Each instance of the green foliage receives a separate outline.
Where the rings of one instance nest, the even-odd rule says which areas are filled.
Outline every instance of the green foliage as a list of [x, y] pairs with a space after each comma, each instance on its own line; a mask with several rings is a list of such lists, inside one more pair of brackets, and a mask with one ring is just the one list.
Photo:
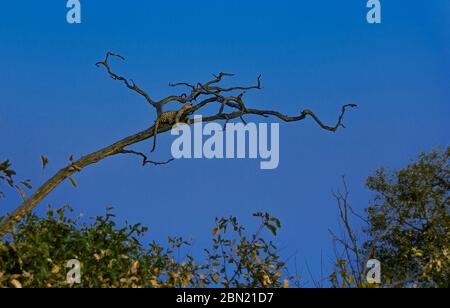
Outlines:
[[[16, 176], [16, 172], [11, 169], [11, 163], [7, 160], [0, 163], [0, 199], [4, 198], [5, 194], [3, 191], [2, 185], [6, 184], [7, 187], [12, 188], [18, 191], [21, 197], [24, 199], [26, 198], [25, 189], [32, 189], [30, 182], [32, 182], [28, 179], [24, 181], [16, 182], [14, 178]], [[0, 217], [0, 221], [3, 219]]]
[[[249, 237], [245, 233], [245, 229], [240, 225], [235, 217], [224, 218], [216, 220], [216, 226], [213, 230], [213, 244], [212, 251], [206, 250], [208, 258], [208, 264], [213, 266], [213, 270], [209, 274], [210, 281], [216, 284], [220, 284], [224, 287], [250, 287], [254, 288], [287, 286], [287, 280], [281, 281], [282, 272], [285, 270], [285, 263], [280, 260], [277, 248], [273, 242], [264, 240], [261, 234], [265, 229], [274, 235], [281, 226], [279, 220], [266, 213], [257, 213], [252, 216], [259, 218], [261, 221], [258, 231]], [[231, 236], [226, 236], [229, 232], [230, 228], [232, 232]]]
[[[181, 252], [192, 249], [192, 242], [178, 237], [170, 238], [165, 246], [153, 242], [144, 248], [143, 241], [148, 229], [138, 224], [118, 228], [109, 209], [105, 216], [99, 216], [87, 223], [81, 216], [73, 218], [69, 206], [56, 210], [50, 208], [45, 218], [30, 214], [17, 224], [13, 232], [0, 239], [0, 287], [222, 287], [288, 287], [293, 278], [289, 276], [284, 262], [280, 259], [276, 245], [264, 237], [276, 235], [282, 224], [278, 219], [266, 213], [257, 213], [253, 215], [260, 222], [257, 231], [249, 234], [234, 216], [216, 219], [211, 247], [204, 250], [205, 254], [201, 261]], [[335, 195], [338, 202], [341, 222], [344, 230], [342, 239], [332, 233], [337, 250], [335, 269], [330, 276], [331, 285], [338, 288], [357, 287], [380, 287], [366, 282], [366, 262], [370, 259], [380, 260], [382, 268], [382, 287], [450, 287], [450, 207], [449, 198], [450, 176], [449, 162], [450, 148], [421, 155], [418, 160], [397, 172], [389, 172], [382, 168], [376, 171], [367, 181], [367, 187], [374, 192], [373, 200], [367, 209], [365, 218], [357, 214], [349, 204], [347, 186], [344, 193]], [[30, 188], [29, 181], [21, 182], [18, 186], [14, 181], [15, 174], [9, 161], [0, 163], [0, 184], [5, 183], [23, 193], [19, 185]], [[66, 281], [68, 269], [65, 264], [74, 258], [81, 261], [82, 284], [69, 285]], [[367, 224], [363, 231], [363, 239], [359, 240], [349, 218], [352, 214], [361, 219]]]
[[49, 163], [49, 159], [45, 156], [42, 155], [41, 158], [42, 168], [45, 169], [45, 168], [48, 164]]
[[217, 224], [213, 231], [213, 244], [211, 249], [205, 249], [206, 257], [203, 262], [196, 262], [192, 256], [186, 254], [182, 259], [179, 254], [193, 244], [181, 238], [169, 238], [168, 249], [153, 242], [145, 249], [142, 244], [147, 229], [139, 224], [126, 226], [122, 228], [117, 227], [110, 209], [105, 216], [98, 216], [89, 225], [80, 217], [70, 218], [67, 212], [72, 210], [67, 207], [56, 210], [50, 208], [45, 218], [40, 218], [32, 213], [16, 225], [15, 231], [0, 241], [0, 287], [70, 287], [66, 282], [67, 268], [67, 260], [76, 259], [81, 262], [81, 284], [75, 284], [71, 287], [206, 287], [216, 286], [233, 287], [286, 287], [288, 282], [281, 279], [285, 264], [279, 260], [275, 245], [263, 239], [261, 234], [266, 230], [271, 231], [273, 221], [277, 230], [279, 221], [267, 214], [256, 214], [261, 221], [261, 226], [255, 234], [246, 235], [245, 230], [234, 217], [216, 219]]
[[[8, 160], [6, 161], [0, 162], [0, 188], [2, 183], [6, 183], [9, 187], [14, 187], [14, 182], [13, 178], [16, 174], [14, 170], [11, 169], [11, 164]], [[4, 193], [1, 189], [0, 192], [0, 198], [4, 198]]]
[[363, 247], [367, 250], [373, 249], [373, 255], [382, 263], [384, 275], [387, 283], [401, 282], [398, 286], [413, 285], [420, 287], [450, 287], [450, 205], [449, 201], [450, 173], [449, 163], [450, 147], [445, 150], [439, 149], [428, 154], [421, 155], [418, 160], [405, 168], [393, 173], [387, 172], [383, 169], [378, 170], [375, 175], [368, 178], [367, 186], [376, 193], [374, 201], [367, 210], [369, 225], [366, 232], [370, 239]]
[[[367, 187], [375, 193], [372, 204], [366, 209], [367, 217], [362, 217], [356, 214], [348, 203], [347, 196], [338, 198], [340, 209], [344, 208], [345, 215], [340, 217], [344, 226], [348, 226], [344, 236], [336, 241], [342, 249], [337, 259], [336, 268], [330, 277], [333, 287], [377, 287], [366, 282], [366, 261], [374, 258], [381, 262], [382, 287], [450, 287], [450, 206], [449, 199], [450, 177], [449, 161], [450, 147], [445, 150], [439, 149], [427, 154], [422, 154], [417, 161], [396, 172], [388, 172], [382, 168], [367, 180]], [[364, 239], [362, 243], [357, 240], [353, 229], [346, 218], [349, 212], [365, 221], [367, 226], [364, 230]]]

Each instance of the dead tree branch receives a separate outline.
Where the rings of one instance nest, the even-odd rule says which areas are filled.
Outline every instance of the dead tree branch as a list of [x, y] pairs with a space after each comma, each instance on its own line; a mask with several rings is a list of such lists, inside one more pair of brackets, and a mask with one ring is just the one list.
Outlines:
[[172, 158], [162, 162], [153, 161], [148, 159], [146, 155], [144, 153], [132, 150], [123, 150], [119, 153], [124, 154], [131, 154], [139, 156], [142, 158], [142, 165], [144, 166], [148, 164], [151, 164], [156, 166], [169, 164], [170, 162], [174, 161], [174, 158]]
[[228, 122], [234, 119], [239, 119], [243, 121], [243, 115], [261, 116], [266, 118], [272, 116], [286, 122], [298, 122], [310, 117], [323, 129], [334, 133], [340, 128], [345, 127], [343, 123], [344, 115], [348, 109], [358, 107], [354, 104], [347, 104], [342, 107], [337, 123], [333, 126], [329, 126], [323, 123], [315, 113], [307, 109], [302, 111], [296, 116], [287, 116], [277, 111], [248, 108], [244, 101], [244, 95], [246, 91], [262, 89], [261, 82], [261, 76], [258, 77], [255, 85], [246, 86], [224, 87], [219, 86], [224, 77], [232, 77], [234, 74], [222, 73], [215, 75], [213, 79], [203, 83], [192, 84], [184, 82], [169, 85], [173, 87], [184, 86], [190, 90], [180, 95], [171, 95], [158, 101], [153, 100], [148, 93], [139, 87], [132, 81], [114, 72], [111, 67], [109, 61], [112, 56], [124, 60], [125, 58], [118, 54], [108, 52], [104, 60], [97, 63], [98, 67], [103, 66], [110, 78], [123, 82], [126, 87], [142, 96], [150, 105], [156, 109], [157, 115], [154, 125], [147, 129], [125, 138], [104, 148], [83, 157], [60, 170], [41, 186], [7, 217], [0, 224], [0, 236], [6, 234], [12, 227], [35, 207], [50, 193], [65, 180], [69, 178], [76, 172], [80, 172], [85, 168], [111, 156], [127, 154], [140, 156], [143, 160], [143, 164], [162, 165], [169, 163], [174, 159], [163, 162], [156, 162], [149, 160], [145, 154], [125, 149], [128, 147], [144, 141], [158, 134], [169, 131], [174, 123], [169, 121], [156, 125], [163, 114], [163, 109], [166, 104], [173, 102], [193, 105], [182, 115], [187, 118], [185, 124], [193, 124], [193, 120], [187, 117], [208, 105], [216, 103], [220, 106], [218, 114], [204, 116], [202, 122], [208, 122], [222, 120]]

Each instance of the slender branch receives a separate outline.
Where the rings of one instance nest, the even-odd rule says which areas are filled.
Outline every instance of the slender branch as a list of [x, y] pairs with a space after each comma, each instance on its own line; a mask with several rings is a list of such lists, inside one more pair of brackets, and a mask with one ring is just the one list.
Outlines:
[[140, 156], [143, 160], [142, 162], [143, 166], [150, 164], [157, 166], [161, 165], [165, 165], [175, 160], [172, 158], [162, 162], [160, 162], [149, 160], [145, 154], [141, 152], [130, 150], [123, 150], [119, 153], [122, 154], [130, 154]]
[[[354, 104], [347, 104], [342, 107], [342, 110], [337, 123], [333, 126], [329, 126], [323, 123], [317, 115], [313, 112], [309, 110], [303, 110], [299, 116], [288, 116], [276, 111], [267, 110], [249, 109], [243, 112], [235, 112], [227, 114], [219, 114], [203, 118], [203, 122], [208, 122], [216, 120], [229, 120], [239, 118], [243, 115], [247, 114], [263, 116], [264, 117], [272, 116], [276, 117], [285, 122], [296, 122], [304, 120], [308, 116], [312, 117], [315, 122], [323, 129], [328, 131], [335, 132], [340, 128], [344, 128], [343, 121], [347, 109], [358, 107]], [[195, 110], [195, 106], [193, 109]]]
[[109, 62], [109, 58], [112, 57], [116, 57], [122, 60], [126, 59], [122, 56], [118, 54], [110, 52], [107, 52], [105, 59], [96, 63], [97, 68], [98, 67], [103, 66], [106, 68], [107, 72], [112, 79], [122, 81], [126, 86], [128, 88], [136, 92], [144, 97], [148, 103], [155, 107], [156, 107], [154, 101], [150, 98], [149, 94], [136, 85], [132, 80], [128, 80], [128, 79], [115, 73], [111, 68]]

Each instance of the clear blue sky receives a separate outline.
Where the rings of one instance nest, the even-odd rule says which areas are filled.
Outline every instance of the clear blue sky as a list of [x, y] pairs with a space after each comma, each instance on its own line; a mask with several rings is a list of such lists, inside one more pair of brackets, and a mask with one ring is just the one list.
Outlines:
[[[364, 179], [380, 166], [395, 168], [405, 165], [420, 152], [429, 150], [440, 144], [449, 146], [450, 76], [450, 0], [417, 1], [383, 1], [382, 25], [369, 25], [366, 21], [366, 1], [311, 1], [128, 1], [82, 1], [82, 25], [66, 24], [66, 0], [54, 1], [3, 1], [0, 6], [0, 128], [1, 132], [0, 159], [11, 159], [21, 178], [31, 178], [35, 187], [65, 164], [70, 153], [78, 157], [148, 127], [154, 120], [154, 113], [141, 98], [110, 79], [93, 64], [102, 58], [107, 50], [118, 52], [127, 57], [127, 63], [117, 63], [115, 67], [150, 91], [155, 98], [172, 93], [166, 84], [176, 81], [203, 81], [219, 71], [235, 72], [238, 83], [253, 82], [258, 73], [263, 75], [264, 90], [248, 97], [248, 106], [276, 109], [289, 114], [297, 114], [303, 108], [313, 109], [325, 121], [334, 123], [342, 103], [355, 102], [361, 107], [346, 117], [347, 129], [332, 134], [321, 130], [311, 121], [281, 125], [280, 167], [274, 171], [260, 170], [258, 161], [251, 160], [182, 160], [160, 168], [140, 167], [140, 161], [133, 157], [118, 157], [106, 160], [76, 176], [80, 188], [74, 189], [66, 182], [51, 194], [39, 208], [40, 213], [47, 203], [58, 207], [69, 202], [76, 210], [92, 216], [104, 212], [105, 207], [114, 206], [119, 220], [148, 224], [152, 238], [163, 240], [169, 235], [192, 235], [196, 240], [197, 253], [209, 243], [214, 217], [234, 214], [252, 228], [251, 214], [256, 211], [268, 211], [280, 218], [284, 224], [279, 240], [286, 256], [297, 253], [298, 265], [304, 275], [305, 258], [317, 274], [322, 250], [326, 266], [332, 256], [328, 228], [336, 228], [337, 214], [331, 191], [339, 187], [341, 176], [346, 174], [354, 206], [359, 209], [366, 207], [371, 194], [364, 188]], [[160, 137], [157, 158], [164, 159], [170, 155], [170, 135]], [[11, 195], [1, 205], [1, 213], [13, 209], [20, 201]], [[42, 173], [39, 155], [48, 155], [51, 165]], [[149, 142], [140, 149], [149, 149]]]

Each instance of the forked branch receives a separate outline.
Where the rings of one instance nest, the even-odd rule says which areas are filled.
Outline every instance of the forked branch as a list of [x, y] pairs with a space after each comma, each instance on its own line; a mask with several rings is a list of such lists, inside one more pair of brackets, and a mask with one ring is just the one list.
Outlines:
[[[82, 157], [78, 160], [63, 168], [42, 185], [6, 218], [0, 224], [0, 236], [6, 234], [12, 227], [35, 207], [50, 193], [65, 180], [69, 178], [75, 173], [106, 158], [117, 155], [129, 154], [141, 157], [144, 165], [164, 165], [174, 160], [172, 159], [162, 162], [152, 161], [143, 153], [128, 149], [130, 146], [140, 143], [161, 133], [169, 131], [175, 123], [175, 118], [182, 116], [186, 124], [192, 124], [193, 120], [188, 117], [196, 112], [202, 112], [203, 108], [212, 104], [217, 104], [219, 108], [217, 113], [203, 116], [202, 122], [207, 122], [223, 120], [228, 122], [236, 118], [244, 122], [243, 115], [261, 116], [266, 118], [272, 116], [286, 122], [298, 122], [310, 117], [323, 129], [334, 133], [340, 128], [345, 127], [343, 123], [345, 113], [348, 109], [358, 107], [354, 104], [343, 105], [336, 125], [332, 126], [324, 124], [314, 112], [307, 109], [294, 116], [285, 115], [277, 111], [248, 108], [244, 100], [244, 96], [247, 91], [258, 90], [262, 89], [260, 75], [255, 85], [245, 86], [221, 87], [220, 83], [224, 77], [232, 77], [234, 74], [222, 73], [214, 75], [214, 79], [201, 83], [192, 84], [185, 82], [171, 84], [172, 87], [185, 86], [189, 91], [178, 95], [171, 95], [160, 100], [156, 101], [145, 91], [129, 79], [114, 72], [109, 62], [110, 58], [114, 57], [124, 60], [125, 58], [118, 54], [108, 52], [104, 60], [97, 63], [98, 67], [103, 66], [110, 77], [115, 80], [121, 81], [129, 89], [141, 95], [150, 105], [156, 109], [157, 115], [153, 125], [149, 128], [125, 138], [97, 151]], [[174, 111], [165, 111], [175, 116], [173, 122], [171, 118], [159, 124], [159, 120], [164, 113], [163, 109], [165, 105], [173, 102], [180, 103], [184, 106]], [[181, 116], [178, 112], [184, 108], [186, 110]], [[184, 107], [188, 103], [190, 108]]]

